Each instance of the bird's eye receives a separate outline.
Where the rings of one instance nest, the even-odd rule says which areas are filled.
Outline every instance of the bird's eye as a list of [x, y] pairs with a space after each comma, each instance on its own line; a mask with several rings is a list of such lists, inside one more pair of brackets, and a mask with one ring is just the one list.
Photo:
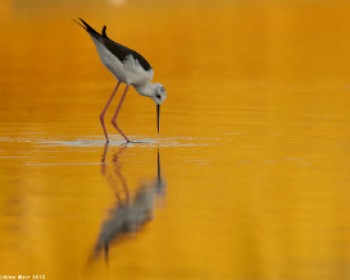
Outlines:
[[156, 98], [160, 99], [162, 97], [158, 94], [157, 93]]

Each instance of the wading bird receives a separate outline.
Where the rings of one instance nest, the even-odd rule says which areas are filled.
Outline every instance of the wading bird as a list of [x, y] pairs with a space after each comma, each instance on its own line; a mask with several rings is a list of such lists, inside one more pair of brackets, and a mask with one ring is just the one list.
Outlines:
[[131, 142], [118, 125], [116, 120], [123, 103], [125, 97], [130, 85], [133, 86], [140, 95], [152, 98], [156, 104], [157, 120], [157, 128], [159, 133], [160, 106], [166, 98], [167, 96], [164, 86], [159, 83], [151, 83], [154, 75], [154, 71], [149, 63], [142, 55], [135, 51], [124, 46], [119, 43], [115, 42], [108, 37], [106, 33], [106, 27], [104, 25], [100, 34], [82, 19], [78, 19], [82, 22], [74, 21], [77, 23], [87, 31], [95, 44], [97, 51], [102, 62], [118, 80], [117, 84], [100, 115], [100, 121], [107, 143], [109, 143], [109, 139], [104, 120], [105, 114], [117, 91], [121, 83], [125, 83], [126, 87], [122, 95], [119, 103], [111, 121], [113, 125], [127, 142]]

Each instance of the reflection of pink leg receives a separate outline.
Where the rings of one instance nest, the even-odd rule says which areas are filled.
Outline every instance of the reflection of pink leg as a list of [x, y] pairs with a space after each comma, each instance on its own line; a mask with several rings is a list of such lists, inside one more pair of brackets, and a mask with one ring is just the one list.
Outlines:
[[106, 158], [108, 150], [108, 145], [110, 145], [106, 142], [105, 144], [103, 153], [101, 161], [101, 174], [104, 175], [106, 174]]
[[107, 110], [110, 104], [116, 93], [121, 82], [118, 81], [118, 83], [109, 99], [103, 110], [100, 115], [100, 122], [103, 129], [107, 144], [108, 142], [109, 144], [109, 140], [107, 131], [105, 127], [104, 121], [104, 117]]
[[116, 119], [121, 108], [127, 92], [129, 87], [129, 85], [127, 84], [117, 108], [113, 116], [112, 121], [113, 126], [114, 126], [127, 142], [131, 142], [130, 141], [128, 138], [119, 127], [116, 121]]

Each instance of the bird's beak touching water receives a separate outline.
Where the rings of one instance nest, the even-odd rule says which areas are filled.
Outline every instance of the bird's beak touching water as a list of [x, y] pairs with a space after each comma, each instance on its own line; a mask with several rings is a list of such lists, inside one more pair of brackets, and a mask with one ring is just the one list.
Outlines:
[[160, 120], [160, 105], [159, 104], [155, 105], [157, 106], [157, 128], [159, 134]]

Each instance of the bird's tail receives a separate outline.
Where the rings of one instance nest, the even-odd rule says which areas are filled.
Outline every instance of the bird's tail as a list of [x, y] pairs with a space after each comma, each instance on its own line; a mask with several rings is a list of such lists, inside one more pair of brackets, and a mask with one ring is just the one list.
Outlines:
[[101, 34], [100, 34], [86, 22], [82, 19], [80, 18], [78, 19], [82, 22], [80, 22], [74, 19], [72, 20], [75, 22], [80, 26], [86, 30], [90, 35], [99, 36], [101, 36]]

